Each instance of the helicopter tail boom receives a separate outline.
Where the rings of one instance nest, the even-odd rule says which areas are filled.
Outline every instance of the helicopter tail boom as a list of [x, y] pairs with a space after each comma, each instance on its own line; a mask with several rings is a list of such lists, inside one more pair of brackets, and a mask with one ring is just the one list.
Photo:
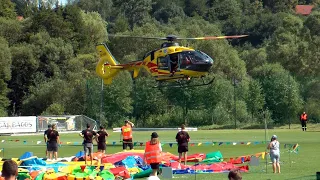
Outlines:
[[121, 63], [118, 63], [111, 53], [107, 46], [105, 44], [101, 44], [96, 47], [96, 48], [98, 51], [100, 58], [100, 59], [96, 67], [96, 71], [99, 76], [103, 79], [105, 84], [111, 84], [112, 82], [113, 77], [120, 72], [120, 71], [124, 67], [118, 66]]

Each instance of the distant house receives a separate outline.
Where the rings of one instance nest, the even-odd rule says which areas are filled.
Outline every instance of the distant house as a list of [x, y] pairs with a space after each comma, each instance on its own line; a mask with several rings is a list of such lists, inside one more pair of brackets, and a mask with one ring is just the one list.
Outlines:
[[306, 15], [306, 16], [311, 14], [312, 10], [314, 6], [312, 5], [297, 5], [295, 9], [297, 14]]

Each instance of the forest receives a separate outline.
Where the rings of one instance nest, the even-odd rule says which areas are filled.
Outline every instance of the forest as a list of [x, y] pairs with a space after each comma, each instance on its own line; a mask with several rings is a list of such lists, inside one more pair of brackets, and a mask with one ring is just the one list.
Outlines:
[[[188, 126], [202, 127], [215, 125], [240, 128], [250, 125], [263, 125], [265, 121], [270, 125], [284, 125], [290, 123], [299, 123], [299, 115], [306, 110], [310, 123], [320, 123], [320, 12], [319, 8], [320, 0], [145, 0], [69, 0], [65, 3], [54, 0], [43, 1], [33, 0], [0, 0], [0, 116], [59, 115], [85, 115], [108, 127], [115, 127], [121, 125], [125, 119], [130, 119], [139, 127], [175, 127], [185, 122]], [[99, 58], [95, 48], [98, 43], [105, 43], [119, 62], [124, 63], [136, 60], [141, 60], [144, 54], [161, 46], [162, 40], [154, 40], [108, 37], [108, 34], [154, 37], [163, 37], [172, 34], [182, 37], [193, 37], [247, 34], [246, 38], [230, 40], [198, 41], [180, 41], [181, 45], [188, 45], [209, 55], [215, 60], [207, 78], [215, 78], [214, 82], [208, 86], [181, 88], [152, 88], [157, 83], [146, 71], [142, 71], [137, 79], [132, 79], [129, 72], [120, 73], [110, 85], [104, 85], [94, 70]], [[313, 5], [312, 13], [308, 15], [296, 14], [296, 5]]]

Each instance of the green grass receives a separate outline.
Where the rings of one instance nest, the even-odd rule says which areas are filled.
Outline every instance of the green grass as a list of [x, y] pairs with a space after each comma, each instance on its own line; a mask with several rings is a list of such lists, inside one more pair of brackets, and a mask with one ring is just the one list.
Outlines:
[[[315, 173], [320, 170], [319, 164], [320, 160], [319, 152], [320, 146], [320, 142], [319, 137], [320, 133], [315, 126], [313, 129], [307, 132], [302, 132], [299, 128], [287, 129], [273, 129], [267, 131], [268, 139], [274, 134], [277, 135], [281, 144], [281, 150], [282, 152], [280, 161], [284, 163], [281, 166], [282, 174], [272, 174], [271, 164], [267, 166], [267, 174], [265, 171], [265, 160], [260, 160], [261, 165], [257, 167], [252, 167], [248, 173], [243, 173], [243, 179], [300, 179], [316, 179]], [[192, 141], [197, 142], [213, 142], [227, 141], [231, 142], [248, 141], [265, 141], [265, 134], [264, 130], [203, 130], [195, 132], [189, 132]], [[0, 148], [4, 148], [4, 158], [18, 157], [27, 151], [33, 152], [35, 156], [41, 157], [45, 157], [45, 144], [36, 145], [36, 141], [43, 140], [43, 136], [0, 136]], [[234, 157], [253, 154], [265, 151], [266, 144], [252, 145], [226, 145], [216, 146], [202, 144], [201, 146], [189, 146], [189, 154], [198, 153], [206, 153], [220, 150], [224, 157]], [[119, 133], [111, 133], [108, 139], [109, 145], [107, 148], [107, 154], [122, 151], [119, 140]], [[72, 156], [83, 148], [79, 145], [64, 145], [59, 150], [59, 157]], [[289, 153], [285, 152], [283, 145], [286, 143], [299, 143], [300, 147], [298, 154], [290, 153], [292, 164], [289, 160]], [[159, 131], [158, 133], [162, 142], [174, 142], [176, 131]], [[211, 179], [227, 179], [227, 174], [198, 174], [196, 178], [204, 180]], [[81, 138], [76, 134], [60, 134], [61, 142], [81, 142]], [[144, 142], [149, 139], [151, 132], [133, 132], [134, 141]], [[177, 146], [173, 144], [172, 148], [167, 144], [163, 146], [163, 151], [169, 152], [177, 154]], [[174, 175], [180, 179], [195, 178], [196, 175]], [[135, 149], [142, 149], [144, 148], [136, 145]], [[17, 142], [8, 141], [17, 139], [21, 140]], [[113, 141], [117, 142], [116, 146], [111, 145]], [[2, 144], [1, 140], [7, 140]], [[24, 139], [27, 143], [23, 144]]]

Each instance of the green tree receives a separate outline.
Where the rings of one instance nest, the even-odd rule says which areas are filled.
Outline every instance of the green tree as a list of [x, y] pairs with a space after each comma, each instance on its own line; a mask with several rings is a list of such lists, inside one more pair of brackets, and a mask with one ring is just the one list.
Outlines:
[[4, 18], [15, 19], [16, 17], [15, 6], [14, 2], [13, 4], [10, 0], [0, 0], [0, 17], [6, 17]]
[[140, 78], [136, 79], [133, 85], [133, 89], [131, 97], [132, 97], [133, 101], [132, 100], [132, 105], [134, 109], [133, 114], [136, 120], [137, 124], [141, 127], [153, 127], [157, 123], [150, 121], [152, 122], [147, 122], [148, 117], [149, 118], [153, 115], [152, 119], [155, 116], [160, 115], [165, 113], [167, 109], [167, 104], [165, 96], [157, 88], [152, 88], [155, 86], [155, 82], [153, 78], [147, 77], [138, 77]]
[[298, 0], [263, 0], [263, 5], [271, 10], [273, 11], [271, 12], [288, 12], [292, 11], [295, 7], [297, 4], [298, 6]]
[[16, 111], [11, 113], [20, 113], [21, 111], [23, 100], [29, 92], [29, 87], [33, 85], [34, 83], [35, 74], [39, 66], [39, 63], [35, 57], [33, 53], [33, 46], [29, 44], [24, 43], [22, 44], [17, 44], [11, 47], [10, 49], [12, 56], [12, 70], [11, 68], [12, 77], [8, 84], [9, 87], [12, 91], [8, 94], [11, 101], [10, 110], [14, 110]]
[[82, 52], [86, 53], [95, 52], [95, 46], [100, 43], [106, 42], [107, 38], [107, 33], [106, 28], [107, 24], [101, 17], [98, 13], [94, 12], [90, 12], [86, 13], [82, 11], [81, 10], [81, 15], [83, 22], [82, 32], [83, 34], [83, 38], [81, 41]]
[[265, 94], [266, 106], [272, 113], [272, 117], [275, 121], [277, 123], [283, 124], [288, 122], [289, 118], [294, 118], [298, 112], [301, 108], [302, 102], [300, 95], [299, 85], [288, 72], [279, 64], [265, 64], [265, 65], [255, 68], [253, 72], [253, 77], [259, 80], [261, 84], [263, 89], [263, 93]]
[[5, 83], [11, 79], [11, 69], [10, 71], [12, 61], [11, 59], [11, 55], [9, 47], [7, 41], [1, 37], [0, 38], [0, 50], [1, 48], [0, 55], [0, 65], [1, 63], [0, 70], [0, 116], [6, 116], [7, 114], [7, 108], [9, 104], [9, 101], [7, 97], [7, 92], [8, 94], [9, 90], [7, 87], [7, 83]]
[[263, 92], [263, 90], [259, 81], [253, 80], [251, 80], [249, 84], [249, 88], [247, 100], [246, 99], [248, 109], [250, 112], [253, 120], [254, 117], [258, 117], [259, 112], [261, 112], [261, 109], [262, 111], [265, 104], [265, 98]]
[[22, 33], [22, 27], [19, 21], [15, 20], [8, 19], [0, 17], [0, 35], [8, 41], [9, 45], [12, 45], [16, 43], [21, 39]]
[[178, 6], [174, 1], [165, 2], [161, 1], [158, 1], [153, 8], [153, 17], [157, 20], [164, 23], [168, 23], [169, 19], [171, 18], [178, 17], [183, 18], [185, 15], [183, 10], [182, 7]]
[[186, 14], [186, 15], [191, 16], [189, 17], [195, 16], [197, 15], [202, 16], [204, 17], [206, 12], [207, 12], [208, 7], [206, 3], [206, 1], [200, 0], [185, 0], [185, 6], [184, 10]]
[[87, 12], [98, 12], [101, 16], [103, 20], [107, 20], [111, 14], [112, 8], [113, 3], [112, 0], [79, 0], [77, 3], [79, 7], [83, 10]]
[[246, 68], [248, 73], [251, 74], [251, 72], [254, 68], [262, 65], [266, 63], [267, 61], [267, 57], [266, 48], [253, 48], [249, 50], [244, 50], [241, 52], [240, 57], [242, 59], [246, 62]]
[[120, 14], [124, 14], [128, 19], [129, 24], [132, 29], [134, 26], [135, 25], [141, 26], [146, 20], [146, 19], [150, 18], [149, 12], [152, 10], [152, 1], [150, 0], [114, 0], [114, 7]]

